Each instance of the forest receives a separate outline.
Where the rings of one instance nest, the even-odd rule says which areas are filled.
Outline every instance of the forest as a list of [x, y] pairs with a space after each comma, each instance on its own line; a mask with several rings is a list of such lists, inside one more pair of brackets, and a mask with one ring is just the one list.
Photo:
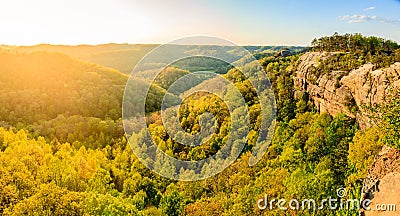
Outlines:
[[[310, 199], [321, 200], [327, 197], [336, 195], [339, 188], [347, 188], [347, 199], [360, 199], [364, 179], [375, 157], [384, 145], [400, 148], [400, 91], [394, 90], [382, 106], [371, 107], [371, 112], [379, 113], [377, 126], [362, 131], [356, 120], [341, 114], [334, 116], [318, 112], [313, 102], [307, 94], [295, 97], [293, 79], [301, 56], [310, 49], [317, 52], [336, 52], [334, 57], [322, 62], [311, 70], [318, 76], [337, 70], [349, 71], [369, 62], [379, 69], [400, 61], [400, 45], [392, 41], [376, 37], [366, 37], [359, 34], [334, 35], [312, 40], [311, 47], [266, 47], [251, 46], [245, 48], [254, 55], [265, 71], [273, 87], [277, 110], [277, 121], [274, 135], [266, 153], [255, 166], [250, 167], [248, 162], [260, 131], [260, 102], [250, 81], [241, 71], [222, 61], [204, 58], [196, 58], [179, 61], [165, 68], [152, 83], [146, 102], [146, 122], [152, 138], [161, 150], [172, 157], [189, 161], [197, 161], [214, 154], [224, 146], [232, 121], [225, 99], [211, 94], [194, 94], [185, 99], [166, 90], [179, 78], [199, 70], [212, 70], [233, 83], [243, 97], [248, 109], [250, 126], [246, 144], [239, 157], [227, 168], [215, 176], [201, 180], [188, 182], [168, 179], [149, 170], [137, 157], [132, 150], [122, 124], [122, 102], [126, 83], [133, 66], [156, 45], [126, 45], [116, 44], [76, 47], [45, 45], [29, 47], [13, 47], [1, 46], [0, 51], [0, 194], [0, 215], [231, 215], [358, 215], [358, 209], [324, 209], [316, 211], [304, 209], [283, 211], [278, 209], [262, 210], [257, 207], [257, 201], [265, 196], [286, 199]], [[217, 120], [214, 136], [200, 146], [186, 146], [174, 141], [168, 134], [161, 120], [161, 101], [166, 94], [174, 103], [182, 103], [179, 109], [179, 122], [187, 134], [197, 134], [201, 127], [200, 115], [206, 111], [214, 114]], [[149, 82], [157, 65], [147, 64], [140, 74], [135, 74], [138, 88]], [[204, 46], [190, 46], [189, 51], [232, 53], [232, 47]], [[220, 85], [209, 77], [194, 80], [188, 86]], [[286, 57], [276, 55], [282, 48], [287, 48], [293, 54]], [[255, 70], [253, 61], [244, 66], [250, 71]], [[233, 60], [241, 61], [236, 55], [230, 55]], [[187, 90], [187, 86], [181, 86], [180, 92]]]

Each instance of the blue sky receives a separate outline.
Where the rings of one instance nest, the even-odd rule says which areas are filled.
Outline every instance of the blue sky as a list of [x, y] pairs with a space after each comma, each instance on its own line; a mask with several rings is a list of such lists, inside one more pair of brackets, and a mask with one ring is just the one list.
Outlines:
[[[226, 15], [232, 19], [236, 19], [237, 27], [242, 33], [243, 38], [249, 38], [249, 40], [260, 41], [264, 43], [281, 44], [308, 44], [315, 37], [333, 34], [336, 31], [340, 33], [351, 32], [349, 33], [359, 32], [365, 35], [376, 35], [391, 39], [400, 42], [400, 1], [388, 0], [337, 0], [333, 1], [317, 0], [308, 0], [300, 1], [296, 0], [282, 1], [263, 1], [252, 1], [251, 5], [243, 1], [234, 1], [236, 4], [229, 4], [230, 1], [220, 1], [218, 6]], [[237, 17], [238, 14], [243, 14], [242, 19]]]
[[333, 1], [317, 0], [217, 0], [148, 0], [144, 1], [132, 0], [40, 0], [33, 1], [23, 0], [0, 1], [1, 14], [0, 12], [0, 44], [25, 45], [30, 45], [42, 43], [63, 44], [137, 43], [165, 43], [181, 37], [199, 35], [207, 35], [220, 37], [242, 45], [308, 45], [313, 38], [332, 34], [336, 31], [340, 33], [353, 33], [357, 32], [367, 35], [375, 35], [400, 42], [400, 0], [337, 0]]

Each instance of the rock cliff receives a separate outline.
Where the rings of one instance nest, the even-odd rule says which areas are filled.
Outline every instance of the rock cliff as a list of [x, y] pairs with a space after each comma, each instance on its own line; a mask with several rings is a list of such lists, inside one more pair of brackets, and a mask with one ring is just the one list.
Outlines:
[[[390, 88], [391, 87], [400, 87], [400, 63], [398, 62], [387, 68], [379, 69], [375, 69], [374, 65], [369, 63], [362, 66], [349, 72], [341, 71], [333, 71], [318, 77], [310, 70], [331, 56], [336, 54], [334, 53], [309, 52], [300, 57], [298, 67], [294, 79], [295, 97], [307, 92], [320, 112], [327, 112], [332, 115], [343, 113], [351, 117], [356, 118], [361, 128], [364, 129], [372, 126], [372, 121], [370, 121], [363, 105], [370, 106], [376, 104], [382, 103]], [[364, 182], [362, 200], [368, 199], [372, 200], [371, 207], [371, 211], [360, 210], [360, 215], [370, 216], [381, 215], [400, 215], [400, 196], [398, 192], [400, 189], [400, 150], [384, 147], [377, 157], [375, 161], [371, 166], [367, 177]], [[375, 211], [378, 204], [392, 204], [396, 205], [396, 211]]]
[[[360, 215], [369, 216], [400, 215], [400, 192], [399, 194], [400, 186], [400, 150], [391, 148], [385, 146], [379, 154], [377, 158], [368, 171], [369, 174], [364, 182], [362, 197], [362, 203], [367, 199], [372, 201], [369, 206], [370, 210], [361, 209]], [[386, 207], [386, 211], [379, 210]]]
[[336, 53], [320, 52], [310, 52], [301, 56], [299, 60], [300, 61], [294, 79], [295, 91], [295, 97], [302, 93], [307, 92], [320, 112], [327, 112], [333, 115], [343, 113], [351, 117], [356, 118], [361, 128], [363, 129], [371, 126], [371, 122], [368, 118], [363, 105], [368, 106], [381, 103], [388, 92], [389, 87], [400, 87], [400, 63], [396, 63], [387, 68], [379, 69], [375, 70], [373, 64], [369, 63], [362, 66], [349, 72], [343, 71], [332, 71], [328, 74], [321, 75], [320, 77], [315, 76], [310, 69]]

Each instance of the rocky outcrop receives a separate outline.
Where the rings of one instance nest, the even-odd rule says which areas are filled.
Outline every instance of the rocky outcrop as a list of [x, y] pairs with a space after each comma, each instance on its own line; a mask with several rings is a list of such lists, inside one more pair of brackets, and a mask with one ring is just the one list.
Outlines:
[[329, 75], [324, 75], [317, 77], [314, 73], [310, 72], [310, 68], [319, 64], [317, 61], [323, 61], [328, 58], [333, 54], [331, 53], [319, 53], [313, 52], [302, 55], [299, 60], [300, 62], [294, 80], [295, 90], [296, 88], [295, 97], [296, 97], [302, 93], [306, 92], [310, 95], [318, 109], [322, 112], [327, 112], [333, 115], [343, 112], [352, 117], [355, 117], [355, 115], [351, 113], [349, 109], [347, 109], [347, 104], [350, 103], [352, 97], [349, 89], [343, 86], [338, 88], [336, 84], [337, 80], [344, 72], [338, 71], [334, 71]]
[[[379, 154], [377, 158], [368, 171], [368, 176], [365, 180], [362, 192], [362, 203], [367, 203], [366, 200], [371, 201], [369, 206], [364, 206], [371, 209], [361, 209], [360, 215], [370, 216], [391, 215], [400, 215], [400, 150], [391, 148], [385, 146]], [[382, 206], [387, 209], [384, 211], [382, 210]]]
[[327, 112], [334, 116], [339, 113], [343, 113], [351, 117], [356, 118], [361, 128], [363, 129], [371, 126], [371, 122], [368, 118], [363, 105], [369, 106], [381, 103], [387, 94], [390, 87], [400, 87], [400, 63], [396, 63], [387, 68], [374, 70], [374, 65], [369, 63], [362, 66], [349, 72], [341, 71], [332, 71], [328, 74], [321, 75], [320, 77], [316, 77], [310, 69], [336, 53], [309, 52], [300, 57], [296, 75], [294, 78], [295, 91], [295, 97], [305, 92], [309, 94], [317, 108], [322, 112]]
[[[400, 87], [400, 62], [396, 63], [387, 68], [379, 69], [376, 70], [373, 64], [366, 64], [349, 72], [339, 71], [332, 71], [328, 74], [317, 77], [311, 69], [336, 53], [331, 53], [309, 52], [300, 57], [296, 74], [294, 78], [295, 92], [296, 97], [307, 92], [320, 112], [327, 112], [332, 115], [336, 115], [342, 113], [357, 119], [361, 129], [370, 128], [373, 124], [368, 117], [368, 114], [363, 105], [368, 106], [382, 103], [391, 87]], [[361, 210], [360, 215], [370, 216], [387, 215], [400, 215], [400, 150], [387, 147], [384, 147], [368, 171], [368, 175], [364, 182], [362, 201], [367, 199], [372, 201], [370, 205], [371, 211]], [[387, 208], [395, 206], [396, 211], [379, 211], [375, 208], [382, 204]]]

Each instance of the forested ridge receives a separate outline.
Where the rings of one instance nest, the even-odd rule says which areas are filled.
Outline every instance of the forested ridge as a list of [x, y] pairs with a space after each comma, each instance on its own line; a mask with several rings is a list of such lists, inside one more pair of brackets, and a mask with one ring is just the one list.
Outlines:
[[[321, 200], [330, 196], [335, 197], [338, 188], [347, 188], [347, 198], [360, 198], [362, 183], [375, 156], [384, 144], [394, 147], [400, 147], [398, 126], [400, 121], [398, 112], [399, 96], [395, 90], [385, 105], [370, 109], [379, 109], [381, 122], [375, 127], [361, 131], [355, 120], [342, 114], [333, 117], [326, 113], [319, 113], [307, 94], [294, 98], [293, 80], [302, 48], [296, 48], [291, 56], [278, 56], [274, 48], [247, 47], [255, 55], [267, 73], [273, 87], [277, 108], [277, 125], [274, 137], [267, 152], [258, 164], [250, 168], [248, 162], [260, 128], [260, 102], [248, 79], [237, 69], [220, 62], [209, 60], [209, 64], [220, 74], [232, 82], [242, 95], [249, 109], [250, 130], [245, 148], [238, 159], [224, 171], [208, 179], [191, 182], [173, 181], [155, 174], [143, 165], [134, 155], [126, 139], [122, 125], [121, 114], [122, 96], [128, 76], [106, 64], [101, 65], [85, 62], [90, 61], [56, 49], [60, 53], [46, 52], [24, 48], [6, 49], [0, 52], [0, 200], [0, 215], [358, 215], [358, 210], [293, 210], [283, 211], [276, 208], [261, 210], [257, 207], [257, 200], [266, 196], [277, 199], [310, 199]], [[184, 160], [199, 160], [215, 153], [223, 146], [231, 123], [229, 111], [221, 98], [208, 94], [196, 94], [184, 100], [179, 110], [181, 127], [188, 133], [196, 134], [201, 128], [200, 115], [206, 111], [213, 113], [217, 119], [216, 134], [208, 142], [196, 147], [184, 146], [174, 142], [168, 135], [162, 124], [159, 104], [170, 85], [180, 77], [197, 70], [210, 70], [198, 58], [175, 63], [161, 72], [152, 85], [150, 96], [146, 102], [147, 123], [152, 137], [163, 151], [171, 156]], [[379, 68], [398, 61], [400, 51], [398, 43], [377, 38], [358, 35], [336, 35], [313, 40], [313, 51], [340, 53], [315, 67], [313, 72], [319, 75], [335, 70], [350, 70], [370, 61]], [[149, 65], [146, 71], [137, 75], [139, 87], [151, 77], [153, 65]], [[196, 85], [219, 85], [210, 79], [194, 80]], [[179, 95], [171, 95], [176, 101], [180, 101]], [[246, 67], [251, 71], [254, 64], [250, 63]], [[222, 52], [227, 51], [222, 48], [213, 48]]]

